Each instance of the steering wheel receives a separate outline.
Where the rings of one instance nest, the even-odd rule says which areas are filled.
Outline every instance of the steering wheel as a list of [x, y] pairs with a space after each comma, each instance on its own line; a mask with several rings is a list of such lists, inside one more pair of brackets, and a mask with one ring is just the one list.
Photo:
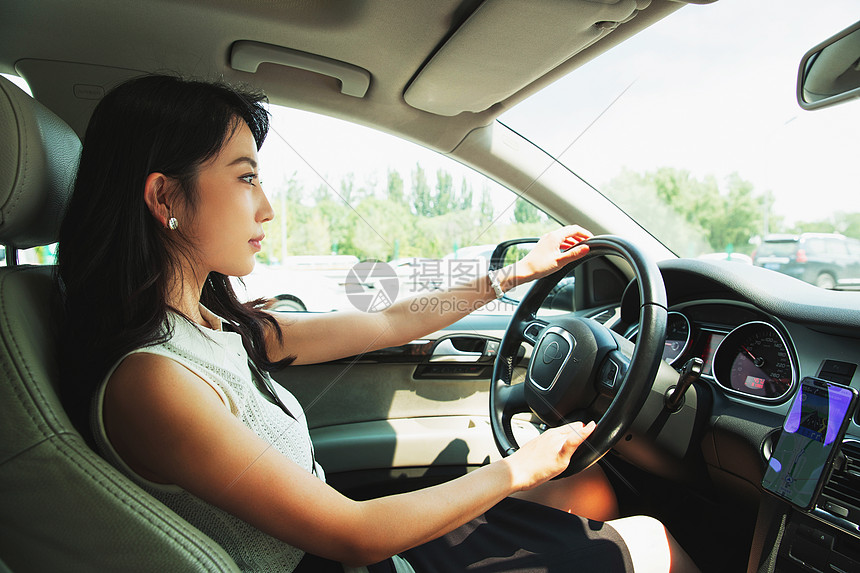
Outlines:
[[[558, 271], [535, 282], [515, 311], [501, 343], [494, 366], [490, 397], [490, 414], [493, 437], [501, 454], [508, 457], [519, 448], [512, 431], [511, 420], [515, 414], [531, 412], [547, 425], [554, 427], [577, 420], [597, 419], [597, 427], [574, 454], [567, 469], [559, 477], [569, 476], [589, 467], [609, 451], [630, 426], [647, 398], [661, 361], [667, 325], [667, 298], [661, 273], [655, 264], [630, 242], [620, 237], [605, 235], [588, 239], [589, 253]], [[632, 266], [639, 291], [639, 329], [635, 346], [621, 336], [594, 320], [570, 314], [537, 318], [537, 311], [552, 289], [575, 268], [590, 259], [607, 255], [622, 256]], [[524, 382], [511, 385], [514, 366], [522, 343], [527, 341], [534, 347]]]

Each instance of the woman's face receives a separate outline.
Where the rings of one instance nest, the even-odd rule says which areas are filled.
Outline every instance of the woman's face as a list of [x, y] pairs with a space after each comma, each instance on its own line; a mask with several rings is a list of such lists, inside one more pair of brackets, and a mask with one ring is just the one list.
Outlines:
[[273, 210], [261, 187], [258, 175], [258, 160], [255, 140], [248, 126], [242, 120], [239, 126], [226, 142], [219, 153], [201, 166], [196, 181], [198, 199], [194, 216], [188, 232], [197, 247], [198, 262], [205, 277], [211, 270], [230, 276], [245, 276], [253, 270], [255, 262], [254, 256], [260, 249], [264, 235], [262, 224], [273, 218]]

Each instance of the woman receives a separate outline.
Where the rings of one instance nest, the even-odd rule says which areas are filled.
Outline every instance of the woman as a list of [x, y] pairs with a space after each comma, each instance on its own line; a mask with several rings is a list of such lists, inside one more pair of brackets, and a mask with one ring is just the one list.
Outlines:
[[[563, 563], [600, 571], [640, 569], [677, 570], [691, 565], [658, 522], [645, 518], [627, 518], [602, 525], [542, 505], [508, 497], [518, 493], [568, 511], [577, 508], [570, 492], [601, 482], [593, 470], [575, 486], [540, 486], [565, 469], [573, 452], [595, 427], [578, 423], [549, 430], [507, 458], [434, 488], [362, 502], [349, 500], [325, 484], [322, 469], [316, 464], [302, 411], [291, 395], [265, 395], [266, 370], [293, 364], [310, 364], [404, 343], [452, 323], [465, 313], [411, 313], [408, 301], [399, 301], [381, 313], [269, 314], [257, 304], [238, 304], [228, 278], [250, 274], [263, 236], [263, 224], [274, 217], [257, 175], [257, 153], [268, 130], [268, 116], [259, 93], [237, 91], [227, 85], [192, 82], [164, 76], [149, 76], [126, 82], [98, 104], [88, 127], [75, 188], [60, 234], [59, 277], [64, 303], [64, 400], [80, 427], [89, 427], [98, 450], [131, 478], [221, 544], [243, 569], [251, 571], [340, 570], [338, 562], [384, 571], [406, 566], [399, 553], [418, 571], [456, 571], [478, 562], [498, 571], [532, 562], [538, 571]], [[427, 308], [475, 308], [515, 285], [547, 275], [587, 252], [587, 231], [567, 226], [542, 238], [530, 256], [498, 273], [496, 284], [481, 276], [465, 288], [432, 294], [440, 300]], [[537, 518], [555, 533], [539, 534], [535, 545], [526, 540], [520, 524]]]

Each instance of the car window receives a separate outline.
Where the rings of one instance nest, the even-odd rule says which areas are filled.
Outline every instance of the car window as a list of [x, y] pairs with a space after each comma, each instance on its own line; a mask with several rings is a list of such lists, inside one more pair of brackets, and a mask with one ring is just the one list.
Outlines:
[[837, 255], [847, 255], [848, 253], [847, 246], [843, 240], [830, 240], [826, 241], [827, 245], [827, 253]]
[[811, 238], [804, 241], [804, 249], [808, 255], [818, 255], [833, 252], [828, 246], [829, 242], [823, 239]]
[[[266, 298], [273, 309], [327, 311], [346, 309], [376, 310], [402, 297], [465, 283], [487, 270], [489, 257], [496, 243], [513, 237], [537, 236], [560, 225], [543, 212], [505, 188], [474, 171], [439, 154], [387, 134], [328, 117], [272, 105], [272, 129], [260, 153], [260, 178], [276, 216], [264, 229], [266, 235], [255, 271], [235, 286], [241, 298]], [[510, 305], [488, 305], [483, 312], [511, 312]]]
[[[19, 250], [17, 254], [17, 258], [18, 264], [45, 265], [54, 264], [57, 247], [56, 243], [51, 245]], [[32, 95], [30, 88], [24, 79], [18, 76], [9, 74], [0, 74], [22, 89], [27, 94]], [[5, 266], [9, 264], [5, 247], [0, 244], [0, 266]]]
[[[56, 260], [57, 243], [45, 246], [40, 246], [29, 249], [22, 249], [17, 252], [17, 264], [40, 265], [54, 265]], [[11, 264], [7, 257], [6, 247], [0, 246], [0, 266], [6, 266]]]
[[766, 257], [770, 256], [787, 257], [791, 256], [797, 251], [798, 247], [797, 241], [764, 241], [756, 252], [757, 257]]

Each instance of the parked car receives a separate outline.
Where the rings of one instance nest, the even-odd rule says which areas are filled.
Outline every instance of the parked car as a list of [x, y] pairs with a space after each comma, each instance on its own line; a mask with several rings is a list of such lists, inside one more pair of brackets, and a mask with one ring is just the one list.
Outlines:
[[847, 238], [841, 234], [819, 233], [805, 233], [798, 235], [768, 235], [754, 253], [754, 265], [783, 273], [825, 289], [850, 288], [860, 286], [860, 241]]
[[[142, 73], [164, 71], [256, 85], [270, 97], [273, 126], [259, 159], [276, 217], [307, 244], [349, 244], [380, 259], [448, 252], [455, 245], [486, 244], [572, 223], [622, 240], [588, 258], [554, 285], [552, 306], [471, 316], [408, 343], [331, 363], [286, 367], [274, 376], [304, 404], [317, 456], [331, 485], [356, 500], [450, 480], [505, 454], [491, 405], [495, 368], [513, 375], [512, 394], [527, 387], [529, 367], [553, 356], [531, 360], [555, 317], [600, 333], [620, 363], [635, 349], [650, 348], [657, 375], [643, 377], [642, 402], [625, 401], [631, 421], [598, 461], [617, 491], [621, 513], [658, 516], [705, 573], [860, 571], [860, 416], [852, 416], [834, 462], [826, 464], [825, 489], [807, 509], [765, 492], [761, 482], [803, 376], [815, 376], [860, 389], [860, 294], [821, 289], [763, 267], [762, 250], [756, 265], [697, 259], [768, 226], [774, 229], [782, 208], [798, 217], [859, 210], [856, 194], [860, 101], [808, 113], [797, 106], [825, 107], [849, 94], [859, 53], [840, 48], [835, 37], [856, 38], [857, 0], [678, 1], [674, 0], [353, 2], [3, 0], [0, 28], [0, 234], [8, 266], [0, 274], [0, 571], [238, 571], [224, 550], [98, 456], [69, 420], [57, 396], [58, 372], [52, 269], [22, 263], [17, 250], [51, 243], [90, 112], [108, 88]], [[582, 390], [595, 400], [575, 413], [601, 419], [622, 363], [590, 369]], [[511, 434], [528, 435], [545, 428], [547, 412], [527, 407], [511, 420]], [[641, 261], [661, 300], [641, 301], [635, 261]], [[787, 249], [768, 264], [796, 264], [801, 238], [772, 246]], [[666, 312], [666, 326], [643, 336], [642, 321]], [[261, 296], [298, 293], [278, 276]], [[804, 80], [819, 69], [839, 72], [812, 87]], [[670, 409], [666, 404], [681, 381], [692, 385]], [[337, 288], [314, 289], [336, 309]], [[844, 65], [816, 66], [835, 51]], [[446, 191], [446, 202], [413, 199]], [[509, 331], [516, 343], [502, 352], [500, 342]], [[586, 367], [597, 353], [569, 361]], [[514, 208], [523, 199], [541, 213]]]

